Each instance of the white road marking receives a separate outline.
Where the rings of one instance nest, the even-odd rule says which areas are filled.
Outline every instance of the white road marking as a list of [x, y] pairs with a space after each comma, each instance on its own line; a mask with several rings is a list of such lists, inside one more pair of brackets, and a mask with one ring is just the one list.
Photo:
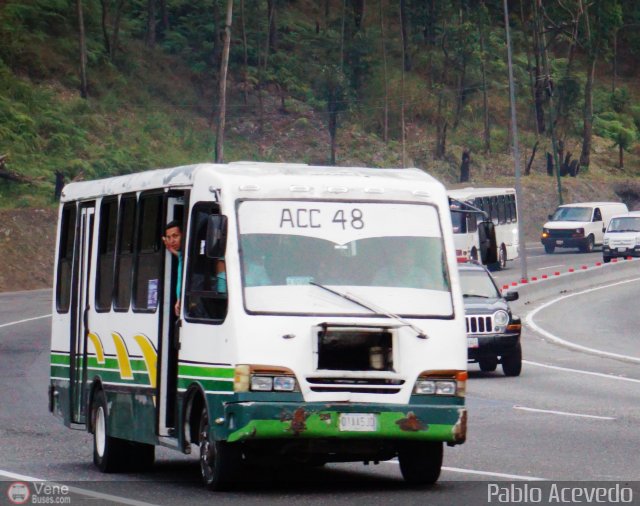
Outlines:
[[0, 328], [6, 327], [23, 323], [36, 320], [45, 318], [53, 316], [50, 314], [46, 314], [48, 315], [43, 315], [31, 318], [21, 320], [7, 323], [3, 324], [0, 324]]
[[547, 410], [527, 407], [515, 405], [513, 409], [532, 412], [541, 413], [551, 414], [563, 416], [579, 417], [586, 418], [604, 420], [615, 420], [615, 418], [611, 417], [591, 415], [566, 412], [559, 411], [553, 410]]
[[640, 281], [640, 278], [634, 278], [632, 279], [623, 281], [588, 289], [578, 292], [562, 296], [552, 300], [542, 305], [535, 309], [526, 316], [525, 321], [526, 325], [530, 327], [536, 332], [542, 335], [546, 338], [551, 341], [569, 348], [605, 357], [619, 359], [629, 362], [636, 363], [640, 363], [640, 358], [627, 355], [619, 354], [582, 346], [563, 339], [543, 329], [533, 322], [533, 318], [538, 312], [564, 299], [575, 296], [603, 289], [634, 282]]
[[[547, 479], [543, 478], [501, 473], [493, 472], [476, 470], [443, 466], [441, 470], [452, 472], [467, 474], [487, 476], [509, 479], [513, 479], [529, 481], [547, 481]], [[388, 461], [384, 461], [383, 463], [399, 464], [399, 461], [396, 459]]]
[[640, 379], [629, 378], [621, 376], [610, 374], [588, 371], [545, 364], [523, 360], [524, 364], [550, 369], [587, 375], [610, 379], [612, 380], [623, 381], [634, 383], [640, 383]]
[[[125, 504], [135, 506], [156, 506], [152, 503], [150, 503], [113, 495], [98, 492], [86, 489], [66, 485], [69, 491], [73, 493], [97, 499], [101, 499], [114, 502], [121, 504]], [[13, 480], [27, 481], [32, 482], [47, 482], [53, 485], [64, 485], [63, 483], [52, 482], [48, 482], [48, 480], [18, 474], [7, 471], [0, 470], [0, 476], [3, 476]]]

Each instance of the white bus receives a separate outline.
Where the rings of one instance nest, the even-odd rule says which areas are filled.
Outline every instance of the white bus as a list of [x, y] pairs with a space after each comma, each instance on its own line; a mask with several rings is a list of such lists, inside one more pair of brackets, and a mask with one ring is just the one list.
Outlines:
[[[311, 464], [339, 461], [377, 462], [398, 457], [404, 479], [415, 484], [435, 483], [440, 473], [444, 443], [453, 446], [466, 441], [465, 395], [467, 356], [464, 309], [460, 292], [448, 201], [443, 185], [418, 169], [373, 169], [239, 162], [226, 165], [204, 164], [157, 170], [96, 181], [71, 183], [64, 188], [60, 206], [55, 272], [51, 349], [50, 410], [69, 426], [93, 433], [93, 461], [103, 473], [146, 468], [153, 463], [156, 444], [166, 446], [187, 454], [199, 447], [201, 476], [207, 488], [218, 490], [234, 485], [246, 462], [291, 460]], [[165, 225], [175, 219], [183, 226], [182, 262], [164, 248], [161, 238]], [[174, 313], [178, 275], [182, 278], [179, 314]], [[219, 284], [221, 258], [225, 264], [226, 288]]]
[[494, 223], [497, 251], [497, 267], [505, 269], [507, 260], [513, 260], [519, 257], [518, 214], [516, 195], [514, 188], [476, 188], [468, 187], [447, 191], [450, 200], [454, 237], [454, 241], [458, 256], [470, 259], [479, 259], [480, 245], [477, 223], [481, 219], [479, 213], [467, 212], [470, 208], [467, 204], [485, 213], [487, 219]]

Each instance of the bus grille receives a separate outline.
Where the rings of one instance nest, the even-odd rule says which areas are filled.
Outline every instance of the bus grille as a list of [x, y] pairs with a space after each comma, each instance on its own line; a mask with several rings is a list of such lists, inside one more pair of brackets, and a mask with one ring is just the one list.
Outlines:
[[399, 392], [405, 380], [371, 379], [373, 378], [339, 378], [315, 377], [313, 378], [306, 378], [310, 385], [310, 390], [314, 392], [340, 392], [363, 393], [386, 394], [395, 394]]
[[488, 334], [494, 332], [493, 327], [492, 315], [472, 316], [467, 315], [466, 318], [466, 326], [468, 334]]

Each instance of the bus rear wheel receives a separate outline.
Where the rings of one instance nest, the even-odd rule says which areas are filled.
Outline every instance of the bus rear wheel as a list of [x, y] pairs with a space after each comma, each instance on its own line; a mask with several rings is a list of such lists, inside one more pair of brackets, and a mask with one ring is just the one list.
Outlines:
[[94, 396], [91, 410], [93, 433], [93, 462], [100, 471], [104, 473], [111, 473], [123, 471], [127, 456], [125, 441], [120, 439], [114, 438], [107, 434], [108, 418], [107, 404], [105, 395], [102, 390], [98, 390]]
[[93, 432], [93, 461], [100, 471], [106, 473], [116, 473], [126, 471], [146, 471], [153, 465], [155, 458], [155, 445], [129, 441], [107, 435], [108, 419], [108, 411], [105, 393], [100, 389], [94, 395], [91, 412]]
[[443, 456], [443, 444], [440, 442], [406, 442], [399, 448], [398, 455], [400, 469], [403, 477], [406, 482], [412, 485], [429, 485], [435, 483], [438, 479], [441, 472]]
[[233, 486], [239, 474], [242, 456], [240, 450], [236, 445], [222, 441], [217, 441], [211, 438], [208, 412], [206, 406], [202, 410], [200, 419], [199, 432], [200, 467], [203, 483], [208, 490], [228, 490]]

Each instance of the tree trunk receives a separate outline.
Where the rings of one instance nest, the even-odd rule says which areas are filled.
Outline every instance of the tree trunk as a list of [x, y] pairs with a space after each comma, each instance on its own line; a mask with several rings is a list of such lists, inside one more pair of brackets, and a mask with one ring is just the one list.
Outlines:
[[402, 6], [405, 0], [401, 0], [400, 17], [401, 31], [402, 45], [401, 43], [403, 61], [404, 63], [401, 70], [401, 136], [402, 158], [402, 168], [406, 167], [406, 152], [405, 117], [405, 98], [404, 96], [406, 64], [407, 60], [405, 51], [407, 46], [406, 41], [406, 15]]
[[269, 37], [269, 49], [274, 52], [276, 52], [278, 48], [279, 40], [278, 42], [277, 23], [277, 0], [267, 0], [268, 6], [269, 27], [268, 31]]
[[152, 48], [155, 47], [156, 39], [156, 0], [147, 0], [147, 15], [146, 38], [145, 42], [148, 48]]
[[530, 174], [533, 161], [535, 158], [536, 151], [539, 144], [539, 141], [537, 140], [534, 145], [532, 149], [532, 152], [528, 162], [525, 168], [525, 170], [524, 174], [528, 176]]
[[624, 169], [624, 150], [622, 144], [620, 144], [619, 147], [619, 167], [621, 170]]
[[402, 39], [402, 47], [403, 55], [404, 71], [410, 72], [412, 67], [411, 59], [408, 46], [408, 36], [407, 32], [408, 24], [406, 8], [406, 0], [400, 0], [400, 15], [401, 19]]
[[82, 98], [88, 98], [87, 67], [87, 55], [85, 33], [85, 28], [83, 14], [83, 9], [82, 0], [76, 0], [76, 5], [78, 22], [79, 36], [80, 69], [80, 93]]
[[[479, 39], [481, 51], [481, 60], [480, 58], [483, 99], [483, 127], [484, 153], [488, 153], [491, 151], [490, 138], [489, 107], [486, 74], [485, 49], [484, 32], [484, 26], [479, 26]], [[484, 7], [484, 0], [481, 5]]]
[[244, 0], [240, 0], [241, 27], [241, 31], [243, 43], [243, 94], [244, 104], [247, 105], [248, 103], [249, 69], [248, 64], [248, 47], [246, 29], [245, 19]]
[[233, 0], [228, 0], [225, 26], [224, 31], [224, 42], [221, 67], [220, 70], [219, 93], [219, 113], [216, 144], [216, 163], [223, 163], [224, 159], [223, 154], [224, 132], [226, 115], [226, 85], [230, 46], [233, 4]]
[[109, 9], [109, 0], [100, 0], [101, 6], [101, 25], [103, 37], [105, 52], [111, 58], [112, 53], [111, 48], [111, 42], [109, 33], [108, 29]]
[[471, 159], [469, 150], [465, 149], [462, 154], [462, 159], [460, 169], [460, 178], [459, 182], [463, 183], [464, 182], [468, 182], [470, 178], [470, 165]]
[[593, 120], [593, 87], [595, 76], [596, 57], [594, 54], [590, 59], [590, 67], [587, 73], [587, 80], [585, 85], [585, 89], [583, 119], [583, 140], [582, 149], [580, 157], [580, 166], [583, 168], [588, 168], [590, 163], [590, 155], [592, 138]]
[[380, 0], [379, 8], [380, 10], [381, 41], [383, 61], [384, 81], [384, 105], [383, 128], [383, 139], [386, 144], [388, 141], [388, 108], [389, 94], [387, 60], [386, 46], [385, 29], [385, 23], [383, 9], [384, 0]]
[[352, 0], [352, 4], [354, 16], [354, 23], [356, 31], [360, 30], [364, 22], [366, 4], [366, 0]]
[[546, 130], [544, 112], [545, 90], [547, 82], [547, 76], [543, 76], [544, 48], [544, 43], [541, 39], [543, 29], [539, 9], [538, 0], [533, 2], [534, 14], [533, 20], [534, 24], [533, 37], [535, 64], [533, 70], [534, 74], [533, 83], [533, 91], [535, 114], [537, 129], [537, 133], [542, 135]]
[[124, 6], [125, 0], [119, 0], [116, 9], [115, 17], [114, 18], [112, 35], [111, 39], [110, 52], [109, 56], [111, 61], [115, 61], [115, 57], [119, 44], [120, 24], [122, 17]]

